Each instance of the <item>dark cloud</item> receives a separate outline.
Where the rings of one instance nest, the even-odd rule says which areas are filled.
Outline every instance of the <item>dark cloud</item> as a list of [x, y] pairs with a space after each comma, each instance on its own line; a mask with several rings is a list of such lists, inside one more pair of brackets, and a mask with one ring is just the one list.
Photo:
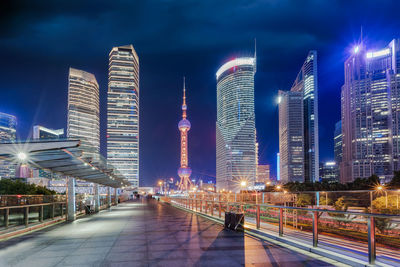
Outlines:
[[289, 89], [308, 51], [315, 48], [319, 52], [320, 110], [320, 124], [321, 160], [333, 158], [332, 139], [334, 124], [340, 117], [340, 88], [343, 82], [343, 63], [351, 46], [359, 39], [361, 24], [364, 30], [364, 39], [372, 46], [384, 45], [399, 34], [400, 21], [397, 17], [400, 3], [396, 1], [321, 1], [317, 0], [215, 1], [174, 0], [126, 1], [6, 1], [0, 2], [0, 111], [17, 114], [19, 121], [19, 131], [22, 138], [28, 136], [31, 126], [37, 123], [56, 128], [66, 127], [67, 78], [68, 66], [84, 69], [95, 74], [100, 84], [102, 112], [102, 152], [104, 148], [108, 53], [113, 46], [132, 43], [140, 56], [141, 88], [141, 177], [143, 184], [151, 185], [160, 176], [175, 176], [179, 161], [179, 139], [177, 125], [180, 116], [181, 78], [186, 74], [188, 85], [189, 117], [193, 126], [190, 132], [190, 161], [196, 175], [215, 174], [215, 142], [216, 94], [215, 73], [219, 66], [234, 56], [253, 54], [253, 40], [257, 37], [258, 71], [256, 75], [256, 120], [262, 155], [260, 161], [275, 164], [275, 154], [278, 150], [277, 127], [277, 110], [274, 99], [278, 89]]

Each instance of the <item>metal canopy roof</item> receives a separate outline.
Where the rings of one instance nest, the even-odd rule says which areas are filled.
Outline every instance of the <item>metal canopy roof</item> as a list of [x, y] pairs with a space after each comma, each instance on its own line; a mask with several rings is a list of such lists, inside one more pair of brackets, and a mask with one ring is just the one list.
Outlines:
[[[0, 159], [16, 162], [23, 162], [38, 168], [48, 170], [52, 172], [99, 184], [116, 188], [124, 186], [129, 186], [130, 184], [123, 176], [100, 155], [95, 161], [90, 158], [83, 158], [83, 151], [80, 147], [80, 140], [63, 140], [50, 140], [46, 141], [40, 140], [36, 140], [22, 141], [10, 143], [0, 143]], [[23, 153], [27, 158], [23, 161], [18, 157]]]

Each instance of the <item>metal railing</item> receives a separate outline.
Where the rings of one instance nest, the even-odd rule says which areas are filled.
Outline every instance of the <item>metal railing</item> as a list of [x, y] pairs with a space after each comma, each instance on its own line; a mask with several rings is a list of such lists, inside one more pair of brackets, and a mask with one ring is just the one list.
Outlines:
[[[338, 217], [338, 219], [347, 216], [354, 216], [354, 218], [362, 218], [366, 219], [367, 225], [366, 230], [368, 245], [368, 260], [370, 264], [374, 264], [376, 259], [376, 222], [380, 223], [385, 220], [398, 220], [400, 226], [400, 216], [396, 215], [371, 213], [324, 209], [297, 207], [279, 205], [261, 204], [250, 202], [245, 202], [243, 197], [238, 202], [226, 200], [226, 201], [215, 200], [215, 197], [208, 199], [203, 196], [201, 198], [189, 197], [166, 197], [165, 200], [196, 212], [204, 213], [213, 216], [221, 218], [223, 212], [235, 210], [242, 212], [247, 216], [251, 218], [255, 218], [255, 228], [260, 230], [262, 219], [262, 210], [265, 214], [265, 210], [277, 210], [277, 222], [269, 222], [272, 224], [278, 224], [278, 235], [282, 237], [284, 234], [284, 224], [286, 225], [288, 213], [289, 210], [289, 217], [293, 218], [292, 226], [295, 227], [295, 221], [298, 217], [298, 213], [303, 213], [303, 219], [307, 214], [311, 214], [311, 223], [312, 245], [317, 248], [319, 241], [319, 230], [318, 225], [321, 224], [319, 220], [324, 212], [330, 215], [326, 217]], [[361, 219], [358, 219], [358, 224], [361, 224]], [[297, 220], [296, 227], [297, 229]]]
[[4, 213], [3, 214], [2, 219], [2, 226], [6, 229], [12, 226], [17, 226], [22, 225], [29, 226], [29, 224], [37, 222], [42, 222], [45, 220], [50, 219], [54, 220], [56, 216], [57, 217], [63, 217], [66, 213], [66, 202], [54, 202], [50, 203], [46, 203], [25, 205], [12, 206], [0, 207], [0, 212]]

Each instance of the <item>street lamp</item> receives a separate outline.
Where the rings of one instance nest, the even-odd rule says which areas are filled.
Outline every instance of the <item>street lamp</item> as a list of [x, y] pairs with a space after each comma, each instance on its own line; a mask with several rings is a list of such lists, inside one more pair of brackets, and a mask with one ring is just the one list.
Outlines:
[[387, 209], [388, 207], [388, 200], [387, 191], [383, 189], [385, 189], [382, 185], [378, 185], [380, 186], [377, 186], [377, 190], [380, 191], [384, 190], [385, 194], [385, 205]]
[[27, 154], [23, 152], [19, 152], [17, 155], [17, 157], [20, 161], [24, 162], [27, 158]]

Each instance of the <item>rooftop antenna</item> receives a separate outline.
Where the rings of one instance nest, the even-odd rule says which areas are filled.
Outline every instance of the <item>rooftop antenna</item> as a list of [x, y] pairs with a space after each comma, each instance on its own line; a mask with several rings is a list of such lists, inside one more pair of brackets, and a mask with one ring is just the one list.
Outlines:
[[257, 61], [256, 48], [256, 38], [254, 38], [254, 56], [255, 64], [254, 65], [255, 67], [254, 68], [256, 73], [256, 65]]

